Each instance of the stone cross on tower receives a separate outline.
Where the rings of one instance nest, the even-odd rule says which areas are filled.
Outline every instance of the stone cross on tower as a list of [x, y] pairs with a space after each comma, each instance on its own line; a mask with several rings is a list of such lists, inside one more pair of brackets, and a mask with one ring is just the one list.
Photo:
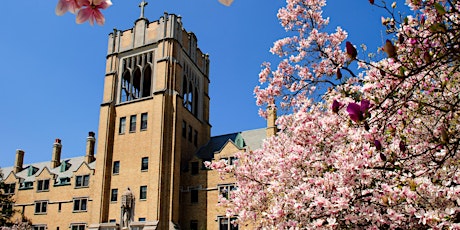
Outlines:
[[144, 12], [145, 6], [149, 5], [147, 4], [149, 3], [144, 0], [139, 4], [139, 6], [141, 9], [141, 13], [140, 18], [144, 18]]

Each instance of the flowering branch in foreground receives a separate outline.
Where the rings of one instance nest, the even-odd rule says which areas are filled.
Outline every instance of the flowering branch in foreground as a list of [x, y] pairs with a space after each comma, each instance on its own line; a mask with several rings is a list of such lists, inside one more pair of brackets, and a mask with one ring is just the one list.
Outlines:
[[[94, 22], [102, 26], [105, 22], [105, 18], [101, 11], [106, 9], [112, 5], [112, 2], [109, 0], [59, 0], [55, 10], [55, 12], [59, 17], [67, 12], [69, 12], [76, 15], [76, 23], [81, 24], [89, 20], [90, 25], [94, 25]], [[233, 2], [233, 0], [219, 0], [220, 3], [226, 6], [230, 6]]]
[[[380, 5], [373, 1], [368, 2], [384, 10], [390, 16], [382, 18], [382, 24], [393, 38], [386, 41], [379, 50], [386, 52], [386, 57], [371, 61], [361, 58], [352, 41], [347, 41], [347, 33], [339, 27], [332, 33], [325, 29], [329, 20], [321, 15], [326, 0], [287, 0], [287, 5], [278, 11], [278, 17], [284, 29], [296, 34], [276, 41], [270, 52], [283, 58], [275, 68], [267, 62], [259, 75], [260, 85], [255, 90], [258, 105], [272, 107], [279, 105], [289, 113], [278, 118], [277, 125], [281, 132], [266, 140], [262, 149], [239, 153], [238, 167], [228, 167], [219, 162], [210, 165], [225, 174], [236, 178], [238, 188], [228, 205], [228, 215], [238, 215], [240, 222], [250, 221], [260, 228], [297, 229], [460, 229], [460, 60], [460, 3], [456, 0], [406, 1], [411, 11], [407, 17], [394, 16], [395, 2], [388, 7], [383, 0]], [[324, 91], [320, 100], [310, 99]], [[353, 67], [355, 62], [360, 68], [357, 74]]]

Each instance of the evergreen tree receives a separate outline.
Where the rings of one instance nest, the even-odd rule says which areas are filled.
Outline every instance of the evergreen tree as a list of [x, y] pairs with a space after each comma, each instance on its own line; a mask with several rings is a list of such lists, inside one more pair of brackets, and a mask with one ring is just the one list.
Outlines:
[[13, 216], [14, 212], [12, 207], [14, 202], [11, 195], [7, 194], [5, 194], [5, 186], [3, 178], [3, 174], [1, 168], [0, 169], [0, 212], [1, 210], [0, 217], [0, 226], [10, 226], [14, 224], [11, 221], [11, 217]]

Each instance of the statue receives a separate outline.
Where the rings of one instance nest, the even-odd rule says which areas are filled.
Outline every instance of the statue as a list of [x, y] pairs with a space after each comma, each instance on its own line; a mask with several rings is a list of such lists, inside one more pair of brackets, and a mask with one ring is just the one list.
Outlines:
[[129, 229], [129, 225], [132, 220], [131, 221], [133, 212], [134, 200], [134, 196], [132, 192], [129, 187], [128, 187], [126, 191], [122, 194], [121, 201], [121, 228], [124, 229]]

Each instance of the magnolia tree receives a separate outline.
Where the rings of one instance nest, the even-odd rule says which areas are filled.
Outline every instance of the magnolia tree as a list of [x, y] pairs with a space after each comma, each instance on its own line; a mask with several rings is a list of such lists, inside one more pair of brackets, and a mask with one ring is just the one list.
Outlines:
[[232, 193], [229, 200], [221, 198], [221, 205], [228, 207], [227, 215], [237, 215], [240, 222], [252, 222], [257, 228], [296, 229], [313, 228], [356, 229], [460, 229], [460, 156], [459, 152], [460, 136], [459, 118], [460, 112], [460, 28], [459, 24], [460, 4], [457, 0], [406, 0], [410, 11], [405, 17], [395, 13], [396, 5], [369, 0], [370, 4], [383, 9], [382, 23], [391, 38], [379, 50], [381, 58], [369, 61], [347, 37], [347, 33], [339, 27], [332, 33], [326, 27], [329, 21], [322, 14], [322, 9], [326, 4], [326, 0], [287, 0], [287, 5], [277, 13], [283, 27], [293, 35], [276, 41], [271, 51], [282, 59], [276, 67], [266, 62], [259, 76], [261, 85], [255, 89], [258, 106], [283, 109], [289, 114], [277, 118], [278, 134], [266, 140], [262, 148], [251, 152], [238, 152], [239, 161], [237, 166], [227, 165], [225, 161], [213, 162], [210, 166], [226, 175], [236, 177], [238, 189]]

